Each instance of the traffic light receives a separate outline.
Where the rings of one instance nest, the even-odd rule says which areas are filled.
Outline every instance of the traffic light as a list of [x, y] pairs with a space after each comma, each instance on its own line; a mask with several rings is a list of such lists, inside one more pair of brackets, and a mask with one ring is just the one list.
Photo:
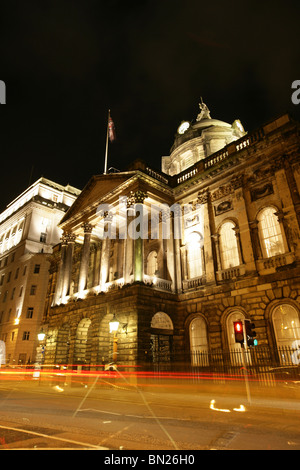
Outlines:
[[255, 339], [256, 335], [256, 331], [254, 330], [255, 326], [256, 325], [249, 320], [244, 320], [245, 326], [246, 341], [248, 346], [249, 347], [258, 345], [257, 344], [257, 340]]
[[235, 342], [243, 344], [244, 342], [244, 341], [243, 322], [241, 320], [233, 322], [234, 326]]

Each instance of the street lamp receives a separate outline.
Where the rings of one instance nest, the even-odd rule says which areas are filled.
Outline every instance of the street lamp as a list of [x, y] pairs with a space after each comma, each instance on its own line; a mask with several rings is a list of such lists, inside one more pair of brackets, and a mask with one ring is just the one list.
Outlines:
[[43, 341], [44, 341], [46, 334], [43, 332], [43, 328], [38, 334], [38, 340], [42, 342]]
[[[120, 323], [116, 317], [114, 312], [112, 320], [109, 322], [109, 326], [110, 332], [114, 334], [113, 341], [113, 356], [112, 358], [114, 363], [118, 362], [117, 361], [117, 354], [118, 354], [117, 350], [118, 342], [117, 333]], [[123, 331], [127, 334], [127, 323], [126, 323], [122, 325], [122, 327]]]
[[109, 323], [110, 333], [114, 333], [114, 335], [117, 331], [119, 327], [119, 322], [116, 318], [115, 314], [113, 314], [113, 318]]

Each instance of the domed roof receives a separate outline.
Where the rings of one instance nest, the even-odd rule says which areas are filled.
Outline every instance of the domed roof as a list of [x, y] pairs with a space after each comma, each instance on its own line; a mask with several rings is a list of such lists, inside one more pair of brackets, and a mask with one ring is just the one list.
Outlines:
[[242, 137], [245, 133], [243, 127], [239, 120], [237, 126], [235, 121], [232, 125], [226, 122], [216, 119], [211, 118], [209, 109], [205, 103], [204, 104], [201, 97], [201, 103], [199, 103], [200, 112], [194, 122], [186, 121], [182, 121], [178, 128], [175, 136], [175, 140], [171, 149], [171, 153], [179, 146], [187, 141], [201, 136], [204, 130], [211, 128], [211, 131], [216, 135], [224, 130], [231, 131], [233, 135], [233, 140]]
[[240, 138], [246, 134], [240, 120], [235, 120], [233, 124], [228, 123], [220, 120], [211, 118], [209, 109], [202, 99], [199, 104], [200, 112], [195, 121], [182, 121], [177, 130], [174, 142], [170, 151], [170, 156], [162, 157], [162, 171], [172, 175], [177, 174], [198, 161], [208, 156], [224, 147], [231, 142]]

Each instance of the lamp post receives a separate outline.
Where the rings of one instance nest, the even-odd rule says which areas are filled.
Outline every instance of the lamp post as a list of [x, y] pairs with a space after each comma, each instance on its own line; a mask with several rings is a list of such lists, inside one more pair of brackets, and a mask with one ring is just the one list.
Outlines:
[[[116, 316], [114, 312], [112, 320], [109, 322], [109, 326], [110, 332], [114, 334], [113, 339], [113, 352], [112, 359], [115, 364], [117, 362], [118, 348], [118, 343], [117, 332], [119, 328], [120, 323]], [[123, 323], [122, 325], [123, 333], [124, 331], [127, 336], [127, 329], [128, 323]]]
[[46, 335], [45, 334], [42, 329], [38, 334], [38, 340], [41, 342], [43, 342], [45, 338]]
[[36, 379], [40, 379], [40, 372], [42, 368], [43, 364], [44, 356], [44, 350], [45, 348], [43, 344], [44, 341], [46, 336], [45, 332], [41, 329], [37, 336], [38, 338], [39, 344], [36, 349], [36, 357], [34, 367], [33, 378]]

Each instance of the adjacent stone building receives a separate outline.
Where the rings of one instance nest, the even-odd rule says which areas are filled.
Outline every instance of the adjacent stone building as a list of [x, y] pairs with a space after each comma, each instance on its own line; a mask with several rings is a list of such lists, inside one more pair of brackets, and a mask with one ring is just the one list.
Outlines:
[[[300, 205], [299, 124], [286, 114], [266, 124], [254, 132], [247, 134], [238, 120], [233, 125], [211, 118], [207, 106], [201, 103], [201, 111], [196, 120], [179, 126], [170, 156], [162, 159], [162, 172], [141, 161], [135, 161], [126, 171], [93, 176], [59, 225], [63, 232], [62, 242], [55, 247], [51, 260], [50, 276], [44, 320], [46, 363], [88, 364], [99, 365], [116, 360], [120, 365], [194, 360], [194, 352], [233, 351], [241, 345], [235, 343], [233, 321], [240, 319], [251, 319], [255, 324], [259, 349], [266, 346], [283, 361], [278, 351], [283, 345], [295, 352], [300, 345], [300, 313], [299, 227]], [[110, 333], [110, 322], [115, 319], [119, 321], [117, 333]]]
[[29, 363], [35, 360], [38, 341], [37, 335], [40, 330], [41, 323], [43, 316], [49, 276], [49, 262], [48, 257], [52, 252], [52, 247], [59, 243], [62, 232], [58, 225], [62, 217], [81, 191], [69, 185], [63, 186], [44, 178], [40, 178], [15, 199], [7, 207], [0, 215], [0, 341], [4, 342], [6, 355], [1, 361], [11, 365], [20, 365]]

